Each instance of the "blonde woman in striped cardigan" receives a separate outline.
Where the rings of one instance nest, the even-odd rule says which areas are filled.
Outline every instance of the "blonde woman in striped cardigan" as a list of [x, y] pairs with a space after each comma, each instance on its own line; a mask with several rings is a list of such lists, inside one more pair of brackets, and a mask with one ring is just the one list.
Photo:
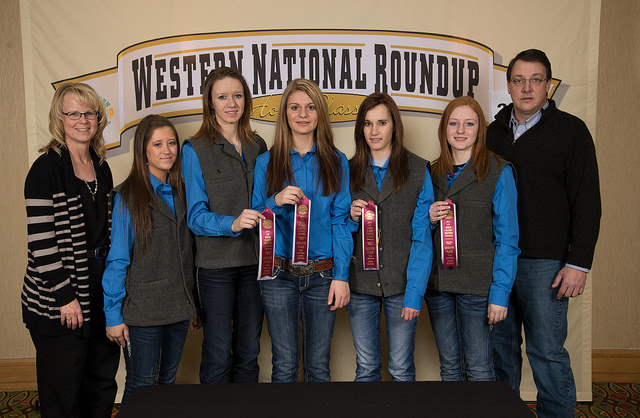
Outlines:
[[40, 150], [42, 154], [33, 164], [25, 181], [28, 239], [28, 261], [22, 294], [23, 319], [35, 344], [38, 388], [42, 417], [110, 417], [117, 388], [115, 378], [119, 360], [118, 346], [106, 339], [101, 279], [109, 243], [108, 212], [108, 194], [112, 187], [111, 171], [106, 161], [102, 134], [107, 122], [104, 102], [89, 85], [78, 83], [66, 83], [59, 87], [54, 95], [49, 115], [50, 142]]

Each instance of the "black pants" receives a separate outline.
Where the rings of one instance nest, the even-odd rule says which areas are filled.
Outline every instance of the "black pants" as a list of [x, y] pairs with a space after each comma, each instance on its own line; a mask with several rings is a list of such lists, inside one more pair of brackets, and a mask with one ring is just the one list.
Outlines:
[[115, 378], [119, 363], [119, 347], [107, 339], [104, 332], [92, 332], [88, 338], [72, 334], [63, 336], [48, 336], [35, 331], [30, 331], [36, 350], [36, 359], [38, 394], [41, 406], [41, 414], [42, 418], [57, 417], [91, 417], [102, 418], [110, 417], [117, 390]]

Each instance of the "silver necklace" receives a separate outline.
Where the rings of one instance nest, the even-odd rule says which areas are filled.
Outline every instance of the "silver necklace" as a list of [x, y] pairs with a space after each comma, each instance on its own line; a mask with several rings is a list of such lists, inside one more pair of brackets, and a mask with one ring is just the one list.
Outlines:
[[93, 168], [92, 166], [95, 180], [95, 188], [92, 190], [91, 186], [89, 184], [86, 179], [82, 178], [91, 195], [93, 203], [94, 201], [95, 203], [95, 198], [98, 188], [98, 180], [96, 172], [94, 166]]

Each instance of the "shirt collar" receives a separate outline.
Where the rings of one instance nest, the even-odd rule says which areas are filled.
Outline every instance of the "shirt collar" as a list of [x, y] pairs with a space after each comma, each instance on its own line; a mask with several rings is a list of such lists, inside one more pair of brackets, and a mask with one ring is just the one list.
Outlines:
[[471, 162], [472, 158], [470, 158], [462, 165], [454, 165], [453, 168], [453, 173], [451, 174], [447, 174], [447, 175], [450, 179], [453, 178], [457, 177], [458, 174]]
[[374, 164], [374, 161], [370, 154], [369, 157], [369, 164], [371, 167], [375, 167], [383, 169], [387, 169], [389, 163], [390, 157], [388, 157], [385, 161], [383, 165], [378, 165]]
[[[547, 109], [549, 105], [548, 99], [543, 106], [543, 107], [538, 110], [535, 114], [526, 120], [521, 123], [528, 129], [535, 125], [541, 119], [543, 110]], [[516, 127], [521, 124], [517, 120], [515, 116], [515, 111], [512, 109], [510, 121], [512, 127]]]
[[149, 172], [149, 175], [151, 183], [152, 188], [156, 194], [171, 192], [171, 188], [169, 180], [165, 183], [162, 182]]
[[[315, 141], [311, 149], [311, 150], [306, 153], [305, 152], [305, 156], [308, 154], [314, 154], [316, 150], [316, 144]], [[291, 155], [300, 154], [300, 153], [292, 148], [290, 148], [289, 153]]]

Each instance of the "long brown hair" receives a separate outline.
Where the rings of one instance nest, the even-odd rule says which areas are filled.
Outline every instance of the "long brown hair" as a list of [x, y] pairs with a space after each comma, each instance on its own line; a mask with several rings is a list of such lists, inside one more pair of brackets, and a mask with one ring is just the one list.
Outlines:
[[482, 109], [478, 102], [473, 98], [468, 96], [462, 96], [451, 101], [444, 110], [439, 126], [438, 133], [441, 154], [434, 162], [432, 166], [432, 176], [436, 178], [449, 174], [453, 174], [453, 159], [450, 145], [447, 140], [447, 128], [450, 116], [455, 109], [461, 106], [469, 106], [476, 114], [478, 118], [478, 132], [477, 137], [472, 149], [471, 161], [471, 165], [475, 170], [478, 181], [481, 181], [488, 174], [490, 166], [490, 156], [498, 157], [486, 148], [486, 139], [487, 123]]
[[223, 135], [221, 127], [215, 116], [215, 112], [211, 95], [212, 88], [217, 81], [226, 78], [230, 78], [238, 80], [242, 84], [244, 99], [244, 106], [242, 115], [238, 122], [238, 132], [241, 140], [246, 142], [253, 143], [254, 132], [251, 127], [250, 122], [250, 115], [252, 107], [252, 97], [247, 82], [241, 73], [234, 69], [229, 67], [218, 67], [207, 75], [204, 85], [202, 97], [203, 103], [202, 123], [199, 129], [192, 138], [200, 138], [205, 137], [214, 142], [218, 140], [218, 137]]
[[178, 133], [170, 120], [163, 116], [152, 114], [142, 119], [135, 132], [133, 148], [133, 161], [131, 171], [120, 187], [120, 193], [123, 198], [123, 202], [128, 202], [131, 209], [131, 216], [134, 232], [136, 245], [139, 245], [143, 253], [151, 236], [152, 225], [149, 205], [154, 193], [150, 180], [147, 162], [146, 148], [155, 130], [164, 127], [169, 127], [173, 130], [175, 137], [178, 142], [176, 160], [169, 171], [168, 179], [174, 192], [178, 194], [181, 201], [185, 205], [185, 189], [180, 167], [180, 143]]
[[314, 135], [316, 147], [316, 158], [319, 168], [319, 177], [318, 182], [322, 182], [324, 196], [328, 196], [339, 191], [342, 174], [342, 168], [337, 153], [329, 120], [328, 107], [320, 89], [314, 82], [306, 79], [295, 79], [286, 87], [281, 98], [275, 130], [273, 146], [270, 150], [270, 159], [267, 167], [266, 180], [266, 191], [268, 196], [278, 193], [286, 184], [295, 185], [289, 157], [289, 151], [293, 146], [293, 138], [286, 111], [288, 99], [293, 92], [298, 91], [306, 93], [315, 104], [317, 115], [317, 125]]
[[61, 85], [55, 91], [52, 101], [49, 113], [49, 130], [51, 137], [49, 143], [39, 149], [39, 152], [47, 152], [51, 149], [60, 154], [62, 148], [66, 147], [64, 128], [62, 118], [66, 117], [63, 113], [62, 105], [64, 97], [68, 94], [74, 95], [79, 102], [96, 111], [98, 115], [98, 121], [96, 134], [90, 141], [90, 146], [98, 156], [101, 163], [105, 158], [105, 150], [103, 132], [107, 124], [106, 107], [104, 102], [91, 86], [83, 83], [73, 83], [69, 82]]
[[355, 155], [350, 161], [350, 189], [356, 192], [361, 190], [365, 184], [365, 176], [369, 167], [370, 149], [366, 141], [364, 134], [364, 127], [366, 115], [368, 111], [379, 105], [384, 105], [390, 114], [393, 125], [393, 132], [391, 140], [391, 153], [388, 166], [395, 183], [394, 193], [400, 190], [409, 180], [409, 171], [408, 154], [403, 145], [403, 123], [397, 106], [393, 99], [387, 93], [373, 93], [365, 98], [359, 109], [355, 125], [354, 136], [356, 148]]

